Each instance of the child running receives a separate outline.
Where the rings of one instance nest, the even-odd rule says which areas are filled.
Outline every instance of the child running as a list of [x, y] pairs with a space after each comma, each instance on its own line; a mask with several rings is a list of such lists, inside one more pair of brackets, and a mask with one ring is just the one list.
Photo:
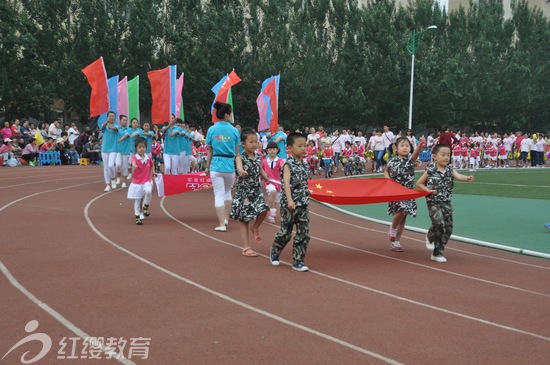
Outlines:
[[262, 168], [267, 174], [270, 180], [265, 183], [265, 187], [268, 198], [268, 204], [270, 209], [270, 213], [267, 221], [272, 224], [276, 223], [275, 218], [277, 214], [276, 205], [280, 202], [281, 190], [281, 186], [280, 179], [282, 168], [284, 164], [284, 160], [278, 157], [279, 149], [275, 142], [269, 142], [266, 149], [268, 156], [262, 163]]
[[135, 223], [142, 226], [144, 218], [150, 216], [149, 207], [152, 195], [152, 179], [154, 175], [154, 165], [152, 160], [146, 153], [147, 143], [145, 139], [138, 137], [135, 142], [135, 146], [136, 154], [132, 156], [131, 162], [132, 172], [132, 181], [128, 190], [127, 198], [135, 200], [134, 208], [135, 218]]
[[451, 202], [454, 183], [454, 179], [461, 181], [474, 182], [474, 176], [468, 176], [460, 174], [450, 166], [448, 166], [451, 154], [451, 150], [448, 146], [439, 144], [434, 147], [432, 154], [435, 161], [435, 166], [428, 168], [415, 185], [420, 189], [431, 193], [426, 199], [429, 214], [432, 224], [426, 236], [426, 247], [432, 251], [431, 260], [442, 263], [447, 262], [447, 260], [443, 255], [445, 247], [453, 231], [453, 213]]
[[[413, 145], [407, 137], [399, 137], [395, 143], [397, 154], [389, 160], [384, 171], [385, 177], [395, 181], [407, 188], [414, 189], [414, 174], [417, 159], [424, 146], [424, 142], [419, 142], [416, 149], [411, 156]], [[402, 252], [403, 250], [400, 244], [400, 238], [402, 236], [408, 213], [414, 217], [417, 215], [417, 202], [413, 199], [411, 200], [394, 201], [389, 203], [388, 210], [388, 214], [394, 216], [389, 232], [390, 247], [391, 251]]]
[[270, 180], [268, 176], [261, 166], [261, 157], [254, 152], [258, 146], [258, 135], [251, 129], [244, 129], [241, 133], [241, 142], [244, 149], [242, 153], [236, 157], [235, 161], [238, 175], [235, 194], [232, 203], [230, 217], [232, 219], [240, 221], [240, 231], [243, 244], [243, 248], [242, 255], [249, 257], [256, 257], [257, 255], [251, 248], [249, 244], [249, 222], [256, 219], [250, 230], [256, 243], [261, 243], [261, 238], [259, 232], [259, 227], [266, 217], [269, 208], [265, 201], [260, 182], [260, 176], [266, 181]]
[[299, 133], [290, 133], [287, 138], [287, 144], [290, 154], [283, 167], [282, 177], [284, 194], [282, 194], [280, 211], [281, 221], [281, 229], [276, 234], [270, 250], [270, 261], [273, 266], [279, 266], [280, 262], [279, 257], [282, 251], [291, 239], [292, 231], [294, 224], [296, 225], [296, 234], [294, 239], [292, 255], [293, 260], [292, 269], [297, 271], [304, 272], [309, 270], [304, 261], [310, 238], [308, 205], [309, 201], [308, 178], [308, 167], [303, 160], [306, 155], [306, 137]]

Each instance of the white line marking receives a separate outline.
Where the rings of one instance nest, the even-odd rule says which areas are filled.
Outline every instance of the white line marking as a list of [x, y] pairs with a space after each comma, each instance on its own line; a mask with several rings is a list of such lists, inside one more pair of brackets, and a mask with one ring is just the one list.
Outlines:
[[[85, 339], [90, 337], [88, 334], [80, 329], [48, 305], [40, 300], [18, 282], [1, 261], [0, 262], [0, 270], [12, 285], [34, 303], [54, 318], [72, 332], [84, 340]], [[38, 195], [55, 191], [68, 189], [84, 185], [95, 184], [100, 181], [94, 181], [60, 188], [43, 191], [26, 196], [7, 204], [0, 208], [0, 213], [8, 207], [21, 201]], [[112, 356], [118, 361], [127, 365], [135, 365], [135, 363], [127, 359], [123, 358], [119, 359], [121, 355], [101, 345], [101, 349], [106, 353], [110, 353], [117, 356]]]
[[[458, 241], [464, 242], [486, 247], [499, 249], [505, 251], [527, 255], [541, 258], [550, 259], [550, 254], [543, 253], [514, 247], [510, 246], [501, 245], [483, 241], [472, 239], [466, 237], [451, 235], [451, 239]], [[390, 223], [385, 221], [360, 215], [343, 209], [328, 203], [316, 202], [320, 204], [324, 205], [334, 210], [365, 220], [385, 225], [390, 225]], [[427, 233], [427, 229], [418, 228], [409, 226], [405, 226], [406, 230], [422, 233]]]
[[[332, 280], [340, 282], [385, 296], [402, 301], [438, 311], [448, 314], [478, 322], [506, 330], [523, 334], [547, 341], [550, 341], [550, 337], [546, 337], [538, 334], [503, 325], [497, 323], [471, 316], [449, 310], [413, 300], [372, 288], [336, 277], [309, 269], [310, 272]], [[226, 245], [241, 249], [241, 247], [214, 237], [200, 231], [188, 225], [174, 217], [164, 208], [164, 197], [161, 201], [161, 207], [165, 214], [181, 225], [196, 233]], [[258, 253], [258, 256], [269, 258], [265, 255]], [[291, 265], [282, 261], [281, 262], [289, 266]]]
[[72, 180], [76, 179], [80, 179], [89, 178], [85, 176], [78, 176], [80, 177], [66, 178], [60, 179], [46, 180], [42, 180], [34, 182], [25, 183], [13, 185], [5, 186], [0, 186], [0, 189], [4, 189], [8, 188], [25, 186], [30, 185], [41, 184], [53, 182], [62, 181]]
[[[76, 335], [85, 340], [92, 337], [79, 328], [55, 310], [35, 296], [16, 280], [15, 278], [2, 262], [0, 260], [0, 270], [11, 284], [35, 304], [46, 312], [64, 326]], [[101, 344], [99, 346], [104, 353], [112, 355], [113, 358], [123, 364], [128, 365], [135, 365], [135, 363], [125, 358], [120, 354], [111, 349], [107, 348]]]
[[[91, 220], [88, 213], [90, 207], [94, 202], [107, 194], [107, 193], [98, 196], [90, 201], [84, 208], [84, 216], [90, 227], [97, 235], [112, 246], [134, 258], [176, 279], [184, 282], [217, 297], [224, 300], [279, 322], [322, 338], [343, 346], [393, 365], [401, 365], [399, 362], [345, 341], [289, 320], [258, 308], [211, 289], [194, 281], [184, 277], [152, 262], [125, 248], [117, 244], [101, 233], [95, 226]], [[227, 243], [227, 242], [214, 238], [194, 229], [179, 221], [165, 210], [163, 203], [165, 198], [161, 198], [161, 207], [166, 214], [174, 220], [196, 232], [222, 243]], [[239, 247], [235, 245], [229, 244], [230, 246]]]

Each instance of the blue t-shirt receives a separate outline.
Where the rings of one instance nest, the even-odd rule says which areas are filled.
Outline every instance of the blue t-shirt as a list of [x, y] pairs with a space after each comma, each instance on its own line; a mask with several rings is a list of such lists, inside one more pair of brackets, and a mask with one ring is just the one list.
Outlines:
[[229, 122], [221, 121], [216, 123], [208, 130], [205, 143], [212, 148], [212, 158], [210, 167], [210, 171], [219, 172], [235, 172], [234, 160], [236, 151], [236, 146], [240, 145], [240, 136], [239, 131]]
[[287, 136], [286, 133], [282, 132], [283, 131], [279, 131], [269, 139], [270, 142], [275, 140], [280, 137], [282, 137], [282, 139], [278, 142], [277, 143], [278, 149], [279, 147], [279, 153], [276, 155], [280, 158], [286, 159], [287, 157], [286, 144], [286, 140]]
[[173, 127], [165, 130], [165, 136], [164, 153], [170, 155], [179, 155], [180, 151], [179, 144], [178, 140], [180, 139], [179, 134], [176, 134], [173, 136], [170, 135], [176, 131], [178, 132], [182, 129], [181, 128], [177, 126]]
[[[131, 150], [130, 145], [131, 143], [130, 138], [125, 138], [124, 140], [118, 143], [118, 152], [124, 155], [128, 155], [132, 153]], [[118, 138], [120, 139], [121, 138], [125, 135], [129, 135], [132, 130], [132, 129], [128, 127], [124, 128], [120, 126], [119, 127]]]
[[152, 131], [148, 131], [148, 132], [143, 131], [142, 135], [140, 136], [146, 140], [147, 144], [146, 149], [146, 153], [151, 153], [152, 141], [153, 136], [153, 132]]
[[[131, 128], [130, 128], [128, 132], [128, 133], [130, 137], [128, 138], [130, 141], [130, 148], [131, 154], [135, 154], [136, 153], [135, 148], [135, 142], [136, 138], [141, 137], [143, 133], [143, 131], [140, 127], [135, 130]], [[138, 135], [133, 137], [133, 136], [137, 131]]]
[[118, 152], [118, 131], [109, 129], [107, 125], [104, 131], [103, 131], [101, 151], [106, 153], [117, 152]]

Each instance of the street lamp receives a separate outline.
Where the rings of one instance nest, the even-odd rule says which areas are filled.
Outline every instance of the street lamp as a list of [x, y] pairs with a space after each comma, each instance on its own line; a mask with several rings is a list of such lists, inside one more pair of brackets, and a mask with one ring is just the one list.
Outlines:
[[437, 29], [437, 25], [432, 25], [417, 33], [414, 29], [412, 35], [407, 42], [407, 46], [406, 47], [408, 52], [412, 55], [411, 70], [410, 92], [409, 115], [408, 129], [412, 129], [412, 116], [413, 94], [414, 71], [415, 53], [416, 49], [420, 46], [420, 40], [422, 35], [429, 30]]

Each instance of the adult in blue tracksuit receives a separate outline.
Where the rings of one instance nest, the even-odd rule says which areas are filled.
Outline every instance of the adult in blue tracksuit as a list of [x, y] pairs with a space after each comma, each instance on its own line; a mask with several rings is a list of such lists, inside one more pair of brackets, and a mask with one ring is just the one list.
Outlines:
[[220, 224], [214, 230], [225, 232], [228, 221], [232, 200], [231, 191], [235, 178], [235, 158], [239, 152], [238, 147], [240, 144], [240, 135], [238, 131], [232, 124], [232, 110], [231, 105], [219, 102], [215, 102], [214, 106], [217, 118], [221, 120], [208, 129], [206, 140], [206, 144], [208, 149], [205, 173], [211, 177], [213, 190], [215, 197], [215, 210]]
[[106, 185], [105, 192], [109, 192], [112, 188], [116, 188], [116, 163], [118, 147], [118, 127], [114, 122], [117, 115], [112, 111], [107, 112], [107, 119], [100, 128], [102, 132], [102, 141], [101, 150], [104, 173], [104, 178]]

